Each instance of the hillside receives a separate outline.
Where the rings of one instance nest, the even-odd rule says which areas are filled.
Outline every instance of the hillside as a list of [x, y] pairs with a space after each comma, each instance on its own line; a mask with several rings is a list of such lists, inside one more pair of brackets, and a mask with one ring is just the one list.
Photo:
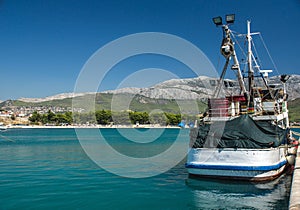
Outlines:
[[[185, 107], [180, 111], [188, 112], [191, 105], [191, 101], [196, 100], [198, 104], [199, 110], [202, 113], [206, 107], [205, 102], [208, 96], [212, 94], [217, 84], [217, 79], [201, 76], [196, 78], [180, 79], [174, 79], [163, 82], [148, 88], [126, 88], [102, 92], [96, 94], [96, 103], [95, 108], [100, 110], [103, 109], [107, 110], [112, 109], [111, 104], [112, 98], [114, 98], [113, 109], [118, 111], [123, 110], [145, 111], [150, 112], [156, 109], [159, 109], [168, 112], [178, 113], [180, 108]], [[93, 100], [94, 94], [90, 93], [78, 93], [76, 94], [68, 93], [42, 98], [22, 98], [18, 100], [8, 100], [1, 103], [0, 108], [3, 107], [10, 109], [18, 109], [21, 107], [42, 107], [46, 110], [50, 107], [60, 107], [66, 109], [72, 107], [72, 97], [85, 101], [89, 101]], [[300, 75], [291, 75], [291, 76], [286, 85], [290, 101], [289, 105], [291, 120], [294, 121], [300, 119], [299, 101], [300, 95]], [[228, 79], [224, 81], [227, 88], [234, 89], [238, 89], [238, 85], [236, 81]], [[279, 76], [270, 78], [270, 84], [280, 84]], [[180, 106], [176, 103], [186, 103]], [[190, 114], [197, 114], [192, 111]]]
[[[290, 77], [286, 84], [287, 92], [289, 95], [289, 100], [293, 100], [299, 98], [300, 98], [300, 75], [290, 75]], [[279, 76], [275, 76], [270, 78], [270, 84], [279, 84], [280, 82], [280, 78]]]
[[[107, 93], [97, 93], [95, 100], [96, 104], [95, 109], [98, 110], [111, 110], [112, 108], [116, 111], [130, 110], [137, 111], [145, 112], [150, 112], [154, 110], [162, 110], [165, 112], [180, 113], [180, 105], [177, 104], [177, 102], [181, 104], [184, 103], [184, 114], [197, 114], [199, 113], [190, 112], [189, 106], [193, 103], [191, 100], [185, 100], [163, 99], [154, 99], [139, 95], [123, 94], [117, 94], [115, 95]], [[61, 107], [65, 108], [72, 107], [72, 98], [67, 98], [63, 99], [58, 99], [54, 100], [35, 103], [31, 102], [26, 102], [18, 100], [9, 100], [1, 103], [0, 108], [18, 109], [26, 107], [34, 109], [34, 107], [42, 107], [46, 110], [50, 109], [50, 107]], [[89, 94], [81, 96], [75, 97], [76, 100], [85, 101], [92, 101], [94, 96], [94, 95]], [[199, 100], [197, 102], [199, 111], [202, 112], [206, 109], [206, 104]], [[129, 104], [127, 104], [128, 98], [132, 98]], [[114, 106], [111, 105], [112, 99], [114, 100]]]
[[290, 121], [293, 122], [300, 122], [300, 98], [293, 100], [289, 102], [289, 111]]

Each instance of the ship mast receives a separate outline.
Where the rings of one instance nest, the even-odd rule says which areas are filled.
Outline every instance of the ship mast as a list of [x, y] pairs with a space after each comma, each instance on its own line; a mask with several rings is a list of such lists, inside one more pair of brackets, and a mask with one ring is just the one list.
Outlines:
[[231, 69], [236, 71], [239, 84], [242, 94], [244, 94], [248, 102], [249, 100], [249, 93], [246, 88], [241, 71], [239, 63], [234, 46], [234, 44], [231, 38], [231, 30], [230, 30], [228, 25], [233, 24], [235, 17], [234, 13], [230, 15], [226, 15], [226, 24], [223, 25], [221, 16], [213, 18], [213, 22], [218, 26], [222, 26], [223, 32], [223, 38], [221, 48], [221, 54], [226, 58], [226, 62], [225, 64], [215, 92], [214, 93], [213, 97], [216, 98], [218, 97], [223, 81], [225, 73], [229, 64], [229, 60], [233, 59], [233, 64], [231, 68]]
[[254, 77], [254, 72], [252, 66], [252, 55], [251, 42], [252, 40], [250, 28], [250, 21], [247, 21], [247, 33], [248, 51], [248, 56], [247, 60], [248, 66], [248, 78], [249, 92], [248, 105], [249, 109], [255, 108], [254, 107], [253, 95]]

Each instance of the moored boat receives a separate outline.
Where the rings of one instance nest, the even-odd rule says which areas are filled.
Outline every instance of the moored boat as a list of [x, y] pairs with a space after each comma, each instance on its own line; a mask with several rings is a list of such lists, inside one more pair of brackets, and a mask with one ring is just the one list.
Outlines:
[[[289, 77], [288, 75], [280, 75], [281, 84], [268, 84], [268, 74], [272, 72], [271, 70], [264, 70], [260, 68], [261, 64], [252, 51], [252, 36], [260, 33], [252, 33], [250, 29], [250, 21], [247, 21], [247, 34], [243, 35], [238, 33], [238, 35], [246, 38], [247, 43], [246, 62], [243, 63], [248, 71], [242, 72], [242, 63], [238, 60], [235, 48], [236, 40], [234, 42], [235, 34], [229, 29], [229, 25], [233, 23], [234, 19], [234, 15], [226, 15], [226, 24], [223, 24], [221, 17], [213, 18], [214, 22], [217, 26], [221, 26], [223, 31], [223, 38], [221, 48], [221, 53], [226, 59], [226, 61], [217, 86], [213, 95], [208, 100], [208, 109], [206, 114], [201, 121], [197, 128], [191, 129], [190, 134], [190, 143], [186, 167], [191, 176], [198, 176], [216, 178], [245, 180], [256, 181], [265, 181], [272, 180], [278, 177], [292, 164], [294, 155], [290, 153], [297, 144], [292, 142], [292, 134], [289, 128], [289, 122], [287, 102], [288, 96], [286, 92], [285, 84]], [[239, 86], [238, 90], [233, 88], [224, 87], [224, 79], [227, 68], [232, 61], [231, 69], [237, 77]]]
[[7, 126], [2, 123], [0, 123], [0, 130], [2, 131], [7, 130]]

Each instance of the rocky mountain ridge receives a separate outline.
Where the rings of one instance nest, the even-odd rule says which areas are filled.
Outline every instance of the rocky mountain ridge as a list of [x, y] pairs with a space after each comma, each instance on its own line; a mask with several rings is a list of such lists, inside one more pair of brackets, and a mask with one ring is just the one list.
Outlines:
[[[210, 95], [212, 95], [214, 90], [218, 83], [218, 79], [204, 76], [199, 76], [201, 77], [182, 79], [171, 79], [148, 88], [144, 88], [130, 87], [114, 90], [106, 91], [100, 93], [115, 94], [128, 94], [139, 95], [154, 99], [177, 99], [182, 100], [207, 98]], [[27, 102], [32, 102], [34, 103], [69, 98], [91, 94], [95, 94], [90, 92], [88, 93], [64, 93], [44, 98], [21, 98], [17, 100]], [[300, 97], [300, 75], [291, 75], [289, 80], [287, 81], [286, 85], [290, 101]], [[224, 82], [226, 87], [232, 89], [238, 89], [238, 82], [234, 80], [225, 79]], [[269, 84], [280, 84], [280, 76], [269, 77]]]
[[17, 100], [24, 102], [32, 103], [47, 102], [45, 101], [59, 100], [67, 98], [71, 98], [85, 95], [90, 94], [94, 94], [90, 92], [86, 92], [88, 93], [63, 93], [51, 96], [50, 96], [43, 98], [20, 98]]

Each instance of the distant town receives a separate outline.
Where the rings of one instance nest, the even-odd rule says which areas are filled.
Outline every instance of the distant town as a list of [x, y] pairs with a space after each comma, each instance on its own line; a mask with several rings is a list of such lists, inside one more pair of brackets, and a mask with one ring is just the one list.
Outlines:
[[0, 122], [7, 124], [26, 125], [30, 124], [29, 118], [31, 117], [34, 112], [38, 113], [42, 115], [48, 113], [49, 111], [55, 114], [61, 113], [62, 114], [68, 112], [74, 112], [72, 111], [79, 112], [83, 110], [74, 110], [73, 111], [71, 107], [49, 106], [12, 106], [8, 107], [5, 107], [0, 110]]
[[30, 125], [43, 126], [94, 126], [98, 125], [111, 127], [117, 125], [129, 126], [133, 125], [138, 126], [146, 125], [157, 126], [176, 126], [185, 125], [185, 121], [191, 122], [187, 125], [189, 125], [196, 120], [197, 116], [176, 114], [172, 113], [155, 113], [150, 114], [146, 112], [142, 112], [127, 110], [125, 111], [113, 112], [109, 110], [98, 110], [94, 112], [85, 113], [83, 109], [77, 108], [54, 106], [11, 106], [7, 107], [3, 107], [0, 111], [0, 124], [14, 127], [15, 126], [26, 126]]
[[[32, 125], [55, 126], [69, 126], [73, 125], [78, 126], [90, 126], [103, 125], [108, 126], [117, 125], [145, 125], [166, 126], [177, 126], [185, 122], [189, 123], [187, 127], [190, 127], [192, 122], [196, 121], [199, 116], [181, 116], [180, 114], [164, 113], [156, 114], [156, 116], [150, 115], [146, 112], [135, 112], [128, 110], [125, 114], [121, 112], [115, 115], [114, 120], [111, 111], [107, 110], [100, 110], [93, 113], [83, 113], [84, 109], [75, 109], [71, 107], [49, 106], [8, 106], [10, 107], [0, 109], [0, 124], [14, 127]], [[291, 122], [291, 126], [300, 126], [300, 122]]]

